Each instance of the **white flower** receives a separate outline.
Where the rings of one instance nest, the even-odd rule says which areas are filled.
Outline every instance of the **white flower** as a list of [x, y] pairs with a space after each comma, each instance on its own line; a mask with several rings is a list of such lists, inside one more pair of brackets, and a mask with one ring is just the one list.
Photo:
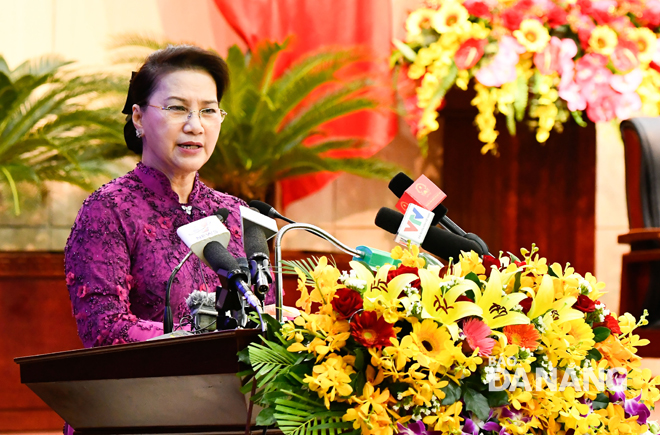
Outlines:
[[593, 291], [593, 289], [590, 283], [586, 279], [582, 278], [579, 279], [579, 287], [585, 290], [587, 295]]

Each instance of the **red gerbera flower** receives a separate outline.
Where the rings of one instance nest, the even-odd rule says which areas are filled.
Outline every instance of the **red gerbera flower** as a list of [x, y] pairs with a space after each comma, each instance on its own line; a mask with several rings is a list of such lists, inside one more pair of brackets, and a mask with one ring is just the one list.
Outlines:
[[391, 345], [390, 338], [395, 337], [393, 325], [385, 321], [383, 317], [379, 317], [375, 311], [365, 311], [354, 316], [350, 326], [351, 334], [358, 343], [368, 348], [374, 347], [379, 349], [385, 346]]

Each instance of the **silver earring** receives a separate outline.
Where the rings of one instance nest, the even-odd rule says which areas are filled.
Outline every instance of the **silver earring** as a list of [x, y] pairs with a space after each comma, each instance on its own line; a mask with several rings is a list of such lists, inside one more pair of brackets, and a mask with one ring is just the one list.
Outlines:
[[142, 130], [138, 130], [140, 129], [136, 130], [136, 134], [137, 138], [141, 138], [143, 135], [143, 134]]

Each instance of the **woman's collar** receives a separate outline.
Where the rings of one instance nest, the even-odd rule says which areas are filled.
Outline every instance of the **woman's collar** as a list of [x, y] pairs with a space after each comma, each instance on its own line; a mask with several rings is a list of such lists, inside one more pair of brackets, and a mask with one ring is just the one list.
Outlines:
[[[139, 161], [134, 172], [135, 172], [145, 185], [148, 188], [158, 195], [167, 198], [169, 198], [179, 203], [179, 196], [172, 188], [170, 181], [166, 175], [158, 170], [150, 167]], [[186, 204], [193, 202], [197, 197], [200, 187], [199, 174], [196, 173], [192, 189]]]

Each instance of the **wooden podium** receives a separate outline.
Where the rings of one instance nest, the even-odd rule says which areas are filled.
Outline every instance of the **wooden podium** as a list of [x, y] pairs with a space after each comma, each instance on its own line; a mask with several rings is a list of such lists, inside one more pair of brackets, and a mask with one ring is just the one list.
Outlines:
[[[26, 385], [60, 416], [74, 428], [76, 434], [215, 434], [244, 433], [247, 417], [248, 400], [239, 390], [241, 381], [235, 374], [240, 371], [237, 352], [258, 339], [258, 330], [234, 330], [206, 334], [87, 349], [83, 349], [14, 359], [20, 366], [21, 382]], [[252, 425], [258, 410], [252, 413]]]

